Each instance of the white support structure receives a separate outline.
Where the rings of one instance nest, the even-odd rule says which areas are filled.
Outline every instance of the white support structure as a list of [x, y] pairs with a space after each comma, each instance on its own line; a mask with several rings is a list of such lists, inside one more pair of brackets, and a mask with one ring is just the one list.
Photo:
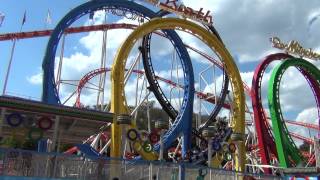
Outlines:
[[59, 95], [60, 92], [61, 79], [62, 67], [64, 55], [65, 40], [66, 34], [63, 34], [61, 47], [60, 56], [58, 68], [57, 72], [56, 81], [57, 91]]
[[2, 94], [5, 95], [6, 93], [7, 85], [9, 77], [9, 76], [11, 69], [12, 62], [15, 49], [16, 43], [16, 39], [14, 39], [10, 55], [9, 63], [7, 69], [6, 73], [5, 80], [3, 88], [3, 90]]
[[111, 143], [111, 139], [109, 139], [107, 143], [105, 145], [100, 151], [99, 153], [102, 154], [105, 152], [106, 154], [108, 147], [109, 147]]
[[[104, 91], [106, 75], [106, 72], [102, 73], [101, 72], [99, 79], [99, 85], [98, 90], [99, 88], [97, 99], [97, 108], [99, 108], [102, 112], [104, 105]], [[107, 57], [106, 59], [107, 50], [107, 46], [106, 48], [107, 42], [107, 30], [103, 31], [103, 39], [102, 46], [101, 63], [100, 68], [105, 68], [106, 66]], [[106, 18], [105, 21], [106, 23]], [[100, 109], [99, 107], [100, 104]]]
[[320, 168], [320, 139], [316, 137], [314, 137], [314, 144], [315, 148], [314, 146], [315, 153], [316, 163], [316, 167]]
[[162, 129], [160, 132], [160, 143], [159, 141], [160, 145], [159, 160], [160, 161], [164, 160], [163, 159], [164, 149], [163, 142], [163, 138], [164, 132]]

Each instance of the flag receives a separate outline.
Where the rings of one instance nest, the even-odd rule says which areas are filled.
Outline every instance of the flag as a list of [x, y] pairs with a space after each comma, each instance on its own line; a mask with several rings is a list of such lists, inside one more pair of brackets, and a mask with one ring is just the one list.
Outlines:
[[46, 23], [47, 25], [52, 24], [52, 22], [50, 10], [48, 10], [46, 19]]
[[4, 20], [5, 16], [4, 14], [0, 12], [0, 27], [1, 27]]
[[25, 24], [26, 20], [26, 12], [25, 10], [24, 15], [22, 21], [22, 26]]

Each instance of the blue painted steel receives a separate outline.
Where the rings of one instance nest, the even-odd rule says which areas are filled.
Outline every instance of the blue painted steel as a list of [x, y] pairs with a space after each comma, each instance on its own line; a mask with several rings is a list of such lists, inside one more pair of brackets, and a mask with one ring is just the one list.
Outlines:
[[[53, 31], [48, 43], [42, 66], [44, 74], [43, 77], [43, 88], [42, 101], [49, 104], [53, 104], [57, 105], [61, 103], [58, 95], [54, 78], [54, 61], [58, 43], [63, 34], [64, 30], [70, 26], [74, 22], [81, 17], [92, 12], [106, 8], [119, 9], [127, 9], [142, 16], [142, 17], [151, 18], [156, 17], [157, 14], [143, 6], [130, 1], [120, 0], [98, 0], [94, 1], [90, 1], [79, 6], [70, 11], [57, 25]], [[164, 31], [171, 40], [175, 42], [175, 46], [182, 59], [182, 67], [184, 70], [185, 81], [184, 82], [185, 89], [183, 102], [181, 111], [177, 117], [177, 119], [170, 130], [164, 135], [164, 147], [168, 148], [175, 139], [183, 134], [183, 145], [182, 152], [184, 156], [191, 145], [191, 132], [194, 92], [194, 76], [191, 61], [187, 51], [178, 35], [173, 30], [168, 30]]]
[[38, 141], [38, 152], [47, 152], [47, 143], [48, 139], [42, 139]]
[[81, 152], [87, 156], [95, 157], [99, 157], [100, 155], [98, 151], [97, 151], [89, 145], [87, 144], [77, 144], [76, 146]]

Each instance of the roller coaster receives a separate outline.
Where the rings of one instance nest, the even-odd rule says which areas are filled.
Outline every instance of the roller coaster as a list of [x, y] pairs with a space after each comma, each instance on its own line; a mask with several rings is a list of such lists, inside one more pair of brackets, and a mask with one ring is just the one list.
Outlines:
[[[28, 114], [17, 116], [19, 124], [12, 128], [19, 127], [20, 121], [33, 112], [74, 119], [69, 127], [70, 130], [81, 119], [105, 122], [96, 128], [95, 134], [88, 134], [86, 139], [79, 143], [84, 145], [75, 145], [64, 152], [68, 155], [83, 153], [91, 156], [138, 161], [143, 160], [158, 162], [188, 163], [198, 167], [204, 166], [244, 173], [278, 175], [283, 169], [298, 168], [315, 168], [315, 173], [319, 173], [318, 165], [319, 137], [307, 137], [290, 131], [287, 125], [302, 127], [319, 133], [320, 129], [319, 125], [289, 120], [285, 119], [280, 106], [280, 89], [281, 79], [288, 68], [295, 67], [307, 80], [315, 97], [319, 117], [320, 75], [318, 68], [311, 62], [290, 52], [280, 52], [266, 56], [255, 69], [251, 87], [242, 81], [239, 70], [217, 31], [211, 23], [205, 23], [200, 11], [194, 11], [194, 16], [183, 15], [182, 6], [178, 6], [169, 1], [152, 4], [164, 8], [157, 12], [147, 8], [148, 1], [141, 4], [132, 1], [118, 0], [98, 0], [86, 2], [69, 11], [57, 24], [53, 30], [48, 30], [0, 34], [0, 41], [4, 41], [44, 37], [50, 36], [42, 62], [43, 78], [42, 96], [41, 103], [5, 95], [0, 97], [1, 117], [9, 122], [13, 121], [12, 114]], [[70, 34], [98, 32], [102, 32], [101, 66], [91, 70], [76, 80], [66, 80], [62, 76], [66, 36]], [[76, 27], [71, 27], [76, 21], [98, 11], [131, 21], [128, 23], [106, 23], [106, 19], [100, 24]], [[107, 53], [108, 31], [116, 31], [122, 28], [131, 32], [118, 49], [110, 54], [115, 54], [111, 64], [106, 63]], [[272, 71], [268, 86], [268, 98], [269, 117], [263, 106], [262, 81], [265, 71], [270, 64], [277, 60], [281, 61]], [[157, 37], [168, 41], [167, 54], [172, 53], [172, 57], [162, 57], [161, 61], [154, 55], [156, 51], [153, 42]], [[88, 90], [98, 92], [94, 110], [80, 97]], [[201, 50], [196, 46], [184, 42], [182, 37], [194, 37], [203, 44], [205, 50]], [[168, 119], [153, 119], [150, 110], [161, 109]], [[299, 150], [294, 139], [302, 141], [310, 147], [308, 152]], [[120, 176], [119, 162], [114, 161], [115, 165], [111, 169], [111, 177]], [[170, 65], [170, 75], [163, 76], [159, 67], [163, 67], [161, 63]], [[143, 123], [147, 123], [147, 127], [140, 127], [138, 116], [141, 112], [147, 116]], [[67, 86], [73, 87], [72, 93], [62, 96], [61, 88]], [[199, 61], [204, 61], [207, 66], [199, 71]], [[128, 97], [128, 92], [134, 89], [135, 97]], [[252, 103], [252, 109], [245, 103], [249, 98]], [[217, 73], [221, 78], [221, 84], [217, 85]], [[183, 167], [179, 177], [185, 178]], [[157, 106], [150, 107], [150, 98]], [[60, 48], [60, 59], [56, 57]], [[202, 82], [207, 86], [202, 90]], [[112, 81], [106, 83], [108, 76]], [[214, 85], [213, 90], [207, 87]]]

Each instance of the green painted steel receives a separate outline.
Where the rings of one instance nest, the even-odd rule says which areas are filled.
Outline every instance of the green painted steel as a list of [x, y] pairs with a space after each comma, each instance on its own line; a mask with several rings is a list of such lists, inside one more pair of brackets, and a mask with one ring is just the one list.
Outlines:
[[95, 111], [93, 110], [82, 109], [70, 107], [59, 105], [50, 105], [35, 101], [18, 98], [0, 96], [0, 107], [10, 108], [11, 109], [15, 109], [32, 112], [40, 113], [51, 114], [76, 118], [82, 119], [86, 119], [104, 122], [112, 122], [113, 117], [113, 113]]
[[282, 115], [279, 96], [279, 91], [281, 79], [286, 70], [290, 67], [295, 67], [303, 69], [313, 77], [317, 81], [319, 86], [320, 78], [320, 72], [318, 68], [311, 63], [303, 59], [299, 58], [290, 58], [277, 66], [273, 69], [271, 77], [269, 81], [268, 94], [268, 100], [269, 106], [272, 122], [272, 127], [276, 142], [276, 146], [278, 154], [280, 165], [282, 167], [289, 167], [292, 165], [292, 161], [297, 165], [303, 163], [302, 157], [298, 149], [289, 134], [289, 132], [286, 126]]

